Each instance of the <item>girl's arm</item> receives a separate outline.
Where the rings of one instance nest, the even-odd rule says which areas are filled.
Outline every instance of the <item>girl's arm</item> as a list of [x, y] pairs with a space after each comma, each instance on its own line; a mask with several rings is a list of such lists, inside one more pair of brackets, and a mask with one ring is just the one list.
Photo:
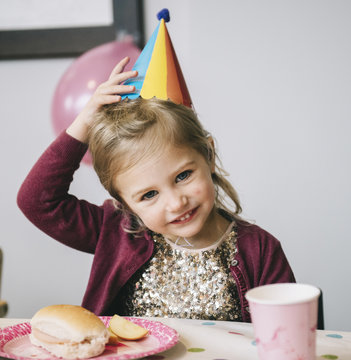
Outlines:
[[71, 247], [88, 252], [94, 252], [95, 247], [103, 217], [103, 209], [84, 200], [79, 200], [68, 192], [74, 173], [78, 168], [88, 146], [69, 136], [66, 132], [62, 132], [60, 136], [48, 147], [35, 164], [25, 179], [19, 190], [17, 197], [17, 204], [27, 218], [42, 231], [51, 237]]
[[89, 124], [93, 121], [96, 112], [102, 105], [120, 101], [120, 97], [117, 93], [129, 92], [134, 89], [119, 83], [137, 74], [134, 72], [122, 72], [129, 59], [125, 58], [116, 66], [107, 82], [100, 85], [83, 110], [68, 129], [57, 138], [41, 156], [25, 179], [18, 193], [17, 202], [19, 207], [31, 222], [48, 235], [69, 246], [87, 252], [94, 252], [103, 219], [106, 207], [94, 205], [84, 200], [80, 200], [68, 193], [70, 185], [73, 179], [74, 172], [78, 169], [80, 162], [88, 148], [86, 143]]

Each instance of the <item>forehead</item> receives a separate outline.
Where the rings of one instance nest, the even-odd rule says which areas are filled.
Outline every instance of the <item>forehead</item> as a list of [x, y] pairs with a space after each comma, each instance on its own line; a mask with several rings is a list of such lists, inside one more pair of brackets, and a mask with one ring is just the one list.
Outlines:
[[199, 156], [198, 152], [190, 147], [184, 146], [177, 146], [167, 145], [157, 150], [143, 156], [134, 164], [117, 175], [118, 176], [125, 175], [129, 175], [134, 176], [137, 174], [144, 174], [157, 168], [167, 168], [171, 165], [172, 167], [195, 158]]

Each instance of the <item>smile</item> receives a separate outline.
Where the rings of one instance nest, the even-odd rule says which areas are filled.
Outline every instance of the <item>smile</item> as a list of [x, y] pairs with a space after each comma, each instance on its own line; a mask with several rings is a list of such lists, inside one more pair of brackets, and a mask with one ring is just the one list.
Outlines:
[[171, 223], [183, 223], [191, 220], [195, 214], [197, 210], [197, 208], [195, 208], [184, 214], [178, 218], [172, 221]]

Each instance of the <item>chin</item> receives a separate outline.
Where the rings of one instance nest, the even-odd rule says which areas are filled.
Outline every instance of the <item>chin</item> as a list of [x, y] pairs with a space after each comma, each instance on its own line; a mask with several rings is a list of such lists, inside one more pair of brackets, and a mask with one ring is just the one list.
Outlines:
[[198, 228], [186, 230], [177, 232], [174, 236], [179, 237], [183, 237], [189, 239], [195, 237], [200, 234], [203, 227], [199, 228]]

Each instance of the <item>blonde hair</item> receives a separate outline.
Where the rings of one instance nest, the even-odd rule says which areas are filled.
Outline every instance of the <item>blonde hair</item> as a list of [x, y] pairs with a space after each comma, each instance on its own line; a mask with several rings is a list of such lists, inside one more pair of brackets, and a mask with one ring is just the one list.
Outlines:
[[138, 232], [146, 229], [140, 219], [130, 211], [116, 189], [115, 182], [116, 174], [121, 173], [132, 167], [140, 161], [144, 159], [160, 153], [166, 146], [171, 145], [178, 147], [184, 146], [192, 148], [202, 155], [209, 165], [215, 159], [215, 170], [211, 176], [216, 190], [215, 206], [230, 212], [238, 219], [242, 210], [237, 192], [227, 179], [228, 174], [222, 169], [220, 161], [209, 141], [209, 134], [202, 126], [195, 113], [192, 109], [169, 101], [160, 100], [155, 98], [146, 100], [139, 98], [135, 100], [127, 100], [111, 105], [105, 105], [98, 113], [96, 118], [89, 131], [89, 148], [92, 155], [94, 168], [102, 184], [112, 197], [118, 200], [120, 208], [134, 217], [133, 232]]

